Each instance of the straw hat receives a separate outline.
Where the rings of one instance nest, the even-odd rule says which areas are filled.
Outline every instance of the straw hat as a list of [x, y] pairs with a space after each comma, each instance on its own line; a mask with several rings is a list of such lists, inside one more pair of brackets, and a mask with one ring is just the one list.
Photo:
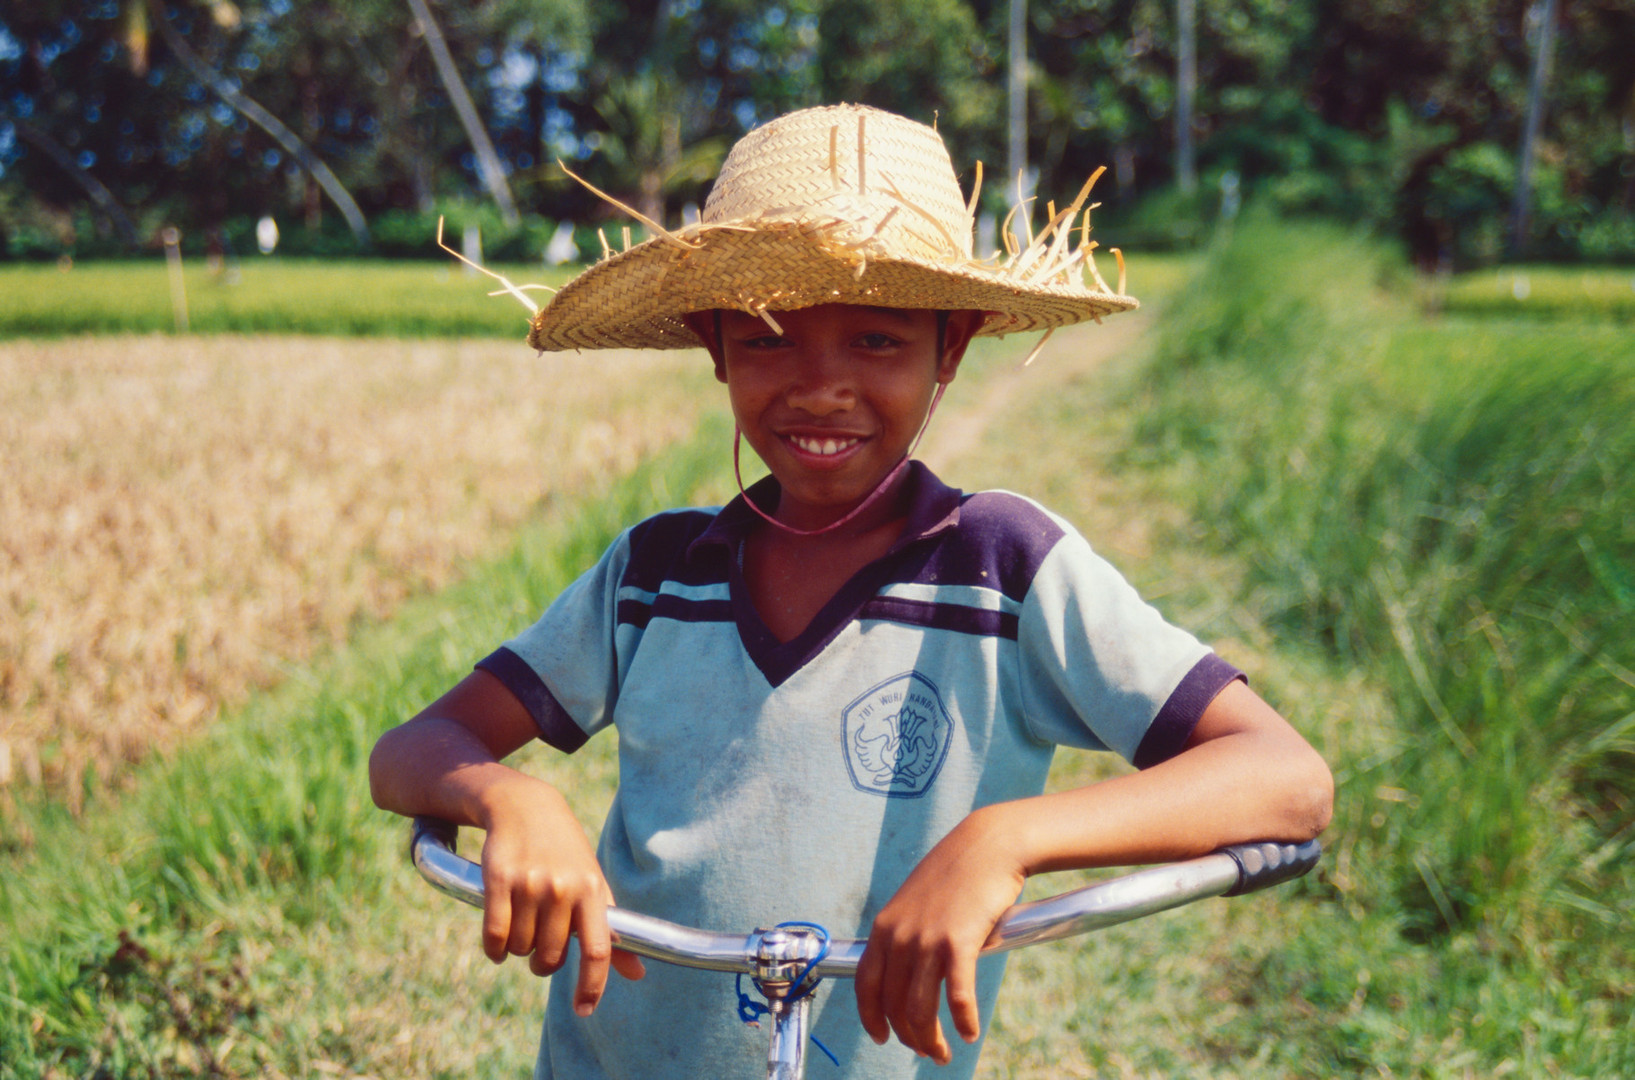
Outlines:
[[1138, 307], [1134, 299], [1108, 288], [1092, 262], [1087, 208], [1081, 230], [1074, 225], [1095, 177], [1068, 208], [1054, 215], [1038, 236], [1017, 240], [1005, 224], [1007, 254], [973, 259], [972, 230], [976, 191], [967, 205], [940, 136], [930, 127], [868, 106], [838, 105], [793, 112], [747, 133], [728, 154], [698, 223], [672, 232], [603, 195], [651, 228], [655, 238], [608, 256], [569, 283], [532, 320], [528, 343], [541, 350], [596, 348], [681, 348], [701, 345], [679, 316], [720, 307], [761, 315], [829, 303], [992, 312], [979, 333], [990, 335], [1054, 328]]

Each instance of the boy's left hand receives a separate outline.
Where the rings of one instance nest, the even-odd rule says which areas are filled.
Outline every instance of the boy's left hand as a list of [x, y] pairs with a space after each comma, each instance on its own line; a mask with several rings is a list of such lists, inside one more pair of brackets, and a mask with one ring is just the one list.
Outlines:
[[976, 990], [976, 960], [997, 920], [1019, 895], [1026, 877], [1021, 864], [1008, 849], [994, 816], [978, 811], [965, 819], [927, 854], [875, 919], [856, 975], [855, 990], [861, 1022], [876, 1043], [885, 1044], [893, 1030], [904, 1045], [942, 1065], [951, 1061], [951, 1051], [938, 1017], [941, 988], [946, 981], [948, 1002], [956, 1030], [966, 1042], [975, 1042], [980, 1032]]

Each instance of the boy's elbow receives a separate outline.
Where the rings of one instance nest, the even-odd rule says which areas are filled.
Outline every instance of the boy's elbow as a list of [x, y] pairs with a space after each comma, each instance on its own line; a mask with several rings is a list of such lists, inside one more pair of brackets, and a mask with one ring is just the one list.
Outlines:
[[392, 783], [395, 737], [399, 730], [394, 728], [382, 734], [373, 747], [368, 762], [368, 777], [371, 798], [376, 806], [383, 810], [399, 812], [392, 794], [394, 787]]
[[1294, 839], [1304, 841], [1316, 838], [1326, 829], [1332, 819], [1334, 795], [1334, 782], [1332, 773], [1324, 760], [1314, 751], [1308, 751], [1309, 756], [1287, 788], [1288, 800], [1285, 810]]
[[371, 798], [377, 808], [388, 809], [384, 801], [382, 766], [381, 757], [381, 741], [377, 741], [371, 752], [368, 763], [368, 779]]

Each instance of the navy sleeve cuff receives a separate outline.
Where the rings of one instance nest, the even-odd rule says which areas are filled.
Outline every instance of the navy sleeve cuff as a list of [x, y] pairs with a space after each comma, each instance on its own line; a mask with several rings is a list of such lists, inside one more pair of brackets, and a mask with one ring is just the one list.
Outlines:
[[538, 675], [523, 659], [503, 645], [474, 666], [497, 678], [528, 711], [536, 724], [541, 740], [564, 753], [572, 753], [584, 745], [588, 737], [572, 719]]
[[1138, 747], [1132, 763], [1143, 770], [1178, 755], [1185, 746], [1203, 713], [1218, 694], [1231, 682], [1246, 679], [1242, 671], [1211, 652], [1197, 662], [1184, 677], [1157, 714]]

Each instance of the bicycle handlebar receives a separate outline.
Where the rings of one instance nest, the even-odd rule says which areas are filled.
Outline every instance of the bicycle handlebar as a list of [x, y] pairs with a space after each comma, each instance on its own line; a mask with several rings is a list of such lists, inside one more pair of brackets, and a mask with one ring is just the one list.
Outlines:
[[[1062, 938], [1121, 923], [1211, 897], [1243, 895], [1305, 875], [1319, 860], [1322, 846], [1313, 839], [1301, 844], [1266, 842], [1230, 846], [1200, 858], [1148, 868], [1042, 900], [1012, 905], [998, 921], [982, 952], [991, 953]], [[687, 927], [627, 909], [610, 906], [607, 923], [618, 947], [638, 955], [691, 968], [754, 975], [763, 932], [725, 933]], [[483, 906], [482, 867], [455, 854], [457, 826], [431, 817], [415, 818], [410, 845], [411, 860], [423, 878], [437, 890], [473, 906]], [[827, 953], [811, 973], [824, 977], [853, 977], [867, 941], [856, 939], [831, 939]]]

